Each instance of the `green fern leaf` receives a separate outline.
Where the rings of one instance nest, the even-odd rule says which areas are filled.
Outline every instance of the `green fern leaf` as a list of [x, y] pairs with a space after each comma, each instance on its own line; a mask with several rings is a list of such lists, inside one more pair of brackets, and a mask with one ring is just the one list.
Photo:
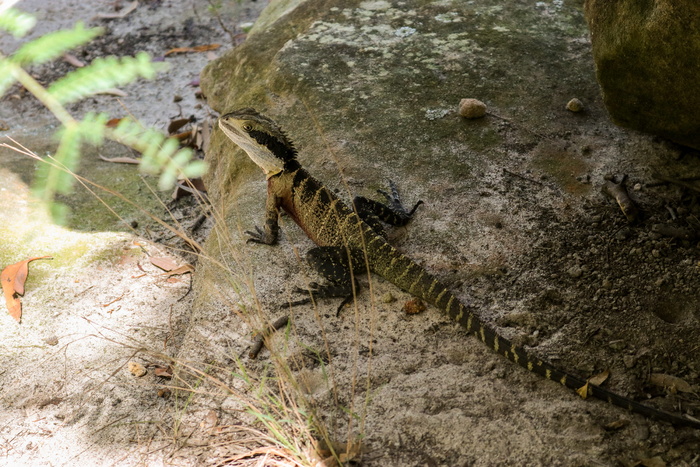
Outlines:
[[96, 114], [89, 112], [79, 124], [79, 130], [82, 140], [93, 145], [98, 146], [102, 145], [107, 121], [108, 121], [108, 115], [104, 113]]
[[12, 71], [13, 64], [6, 59], [0, 59], [0, 96], [4, 95], [4, 94], [15, 81]]
[[3, 29], [11, 33], [16, 38], [22, 37], [32, 28], [33, 28], [36, 22], [36, 18], [31, 15], [14, 8], [10, 8], [0, 14], [0, 29]]
[[182, 170], [183, 175], [188, 178], [196, 178], [200, 177], [206, 173], [208, 169], [208, 165], [205, 161], [201, 160], [195, 160], [185, 166]]
[[67, 51], [88, 42], [104, 32], [102, 28], [95, 28], [85, 29], [83, 23], [78, 22], [73, 30], [63, 30], [49, 33], [23, 45], [12, 55], [12, 60], [21, 65], [38, 64], [52, 60], [60, 56]]
[[36, 179], [33, 188], [35, 195], [46, 201], [51, 201], [56, 193], [61, 193], [65, 194], [69, 193], [74, 181], [73, 176], [67, 171], [73, 171], [76, 167], [79, 159], [80, 141], [80, 132], [79, 125], [73, 125], [59, 131], [60, 141], [57, 151], [52, 160], [46, 160], [39, 166]]
[[151, 80], [158, 71], [162, 71], [167, 67], [167, 63], [153, 63], [147, 53], [141, 52], [134, 57], [124, 57], [120, 59], [113, 57], [109, 57], [96, 59], [89, 65], [69, 73], [49, 86], [48, 92], [63, 104], [75, 102], [83, 98], [102, 91], [131, 82], [140, 76]]

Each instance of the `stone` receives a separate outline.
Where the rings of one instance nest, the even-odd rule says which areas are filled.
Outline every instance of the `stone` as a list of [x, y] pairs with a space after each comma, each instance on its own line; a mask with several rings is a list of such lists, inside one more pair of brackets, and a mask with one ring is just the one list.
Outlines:
[[658, 135], [700, 150], [700, 93], [697, 88], [700, 71], [700, 3], [695, 0], [658, 0], [653, 2], [634, 0], [586, 0], [585, 15], [589, 26], [597, 77], [602, 90], [605, 105], [613, 122], [621, 126]]
[[582, 112], [584, 109], [583, 103], [577, 98], [573, 98], [566, 104], [566, 109], [570, 111], [575, 113]]
[[477, 99], [469, 98], [465, 98], [460, 101], [459, 110], [461, 116], [465, 118], [470, 119], [481, 118], [485, 116], [487, 107], [483, 102]]

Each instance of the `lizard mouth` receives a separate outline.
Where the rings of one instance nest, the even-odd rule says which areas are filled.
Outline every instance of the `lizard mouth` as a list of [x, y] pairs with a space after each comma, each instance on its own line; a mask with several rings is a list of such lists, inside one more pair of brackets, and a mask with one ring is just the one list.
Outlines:
[[285, 164], [266, 147], [260, 144], [243, 129], [239, 127], [236, 123], [240, 123], [239, 121], [229, 122], [226, 115], [219, 118], [218, 123], [220, 128], [227, 137], [246, 152], [249, 157], [264, 171], [267, 179], [283, 171]]

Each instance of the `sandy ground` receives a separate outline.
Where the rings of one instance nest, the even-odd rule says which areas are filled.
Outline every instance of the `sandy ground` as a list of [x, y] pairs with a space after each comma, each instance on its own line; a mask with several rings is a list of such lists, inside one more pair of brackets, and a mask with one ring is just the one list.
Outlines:
[[[82, 190], [63, 200], [73, 207], [67, 227], [55, 226], [29, 196], [28, 185], [33, 175], [35, 162], [12, 151], [0, 148], [0, 222], [3, 239], [0, 243], [0, 261], [4, 266], [35, 256], [50, 255], [54, 260], [32, 261], [23, 301], [24, 319], [19, 325], [5, 312], [0, 333], [0, 408], [0, 465], [121, 465], [198, 464], [198, 453], [180, 451], [175, 420], [180, 420], [183, 403], [158, 396], [158, 390], [169, 384], [168, 379], [154, 376], [155, 366], [167, 367], [168, 361], [156, 358], [157, 352], [175, 356], [189, 318], [190, 276], [167, 277], [149, 261], [151, 257], [172, 256], [172, 252], [148, 240], [163, 240], [163, 232], [151, 230], [156, 225], [134, 207], [101, 193], [108, 202], [115, 203], [122, 219], [110, 214], [95, 197]], [[163, 131], [172, 119], [193, 116], [201, 121], [209, 112], [196, 95], [199, 71], [207, 62], [242, 39], [238, 34], [254, 19], [266, 2], [225, 2], [213, 13], [206, 2], [183, 0], [143, 1], [124, 18], [109, 20], [95, 18], [101, 13], [113, 13], [131, 4], [123, 1], [27, 1], [19, 2], [18, 7], [36, 15], [39, 21], [29, 39], [84, 21], [87, 26], [105, 28], [104, 35], [73, 53], [83, 63], [109, 54], [132, 55], [142, 49], [159, 58], [172, 48], [221, 43], [221, 48], [205, 53], [168, 55], [170, 70], [151, 82], [141, 81], [122, 88], [126, 97], [98, 96], [69, 107], [75, 117], [97, 109], [118, 118], [128, 112]], [[32, 98], [14, 86], [0, 102], [0, 119], [8, 129], [0, 137], [10, 136], [40, 155], [54, 150], [55, 119]], [[170, 193], [151, 196], [152, 179], [144, 181], [132, 167], [101, 163], [95, 150], [85, 148], [81, 174], [119, 191], [160, 218], [168, 215], [159, 198], [168, 203]], [[62, 60], [32, 69], [33, 76], [46, 85], [75, 67]], [[0, 39], [0, 50], [7, 55], [20, 44], [5, 34]], [[109, 157], [130, 154], [117, 145], [107, 145], [98, 154]], [[139, 379], [129, 372], [127, 362], [136, 361], [149, 371]], [[137, 351], [148, 348], [151, 358]]]

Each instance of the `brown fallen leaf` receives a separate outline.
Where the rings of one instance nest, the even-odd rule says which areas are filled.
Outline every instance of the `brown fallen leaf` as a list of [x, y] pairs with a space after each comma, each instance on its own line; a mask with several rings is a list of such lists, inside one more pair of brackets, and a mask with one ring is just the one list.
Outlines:
[[166, 52], [163, 56], [167, 56], [171, 54], [180, 53], [200, 52], [204, 52], [217, 49], [222, 46], [219, 44], [206, 44], [208, 45], [203, 45], [192, 47], [180, 47], [171, 49]]
[[125, 157], [119, 157], [107, 158], [99, 154], [99, 158], [104, 161], [113, 163], [136, 164], [140, 164], [140, 160], [135, 158]]
[[150, 257], [149, 259], [152, 264], [157, 267], [167, 272], [171, 271], [177, 268], [177, 264], [170, 258], [166, 257]]
[[135, 10], [138, 7], [139, 3], [137, 0], [132, 2], [118, 12], [114, 13], [99, 13], [91, 19], [118, 19], [123, 18]]
[[594, 385], [599, 386], [608, 378], [610, 373], [608, 369], [602, 372], [587, 379], [586, 383], [581, 388], [577, 389], [577, 393], [585, 400], [590, 394], [589, 389], [589, 383]]
[[167, 130], [168, 134], [172, 134], [176, 132], [186, 125], [187, 124], [191, 122], [191, 118], [180, 118], [182, 119], [172, 120], [169, 124]]
[[155, 376], [164, 377], [162, 378], [171, 379], [172, 377], [172, 371], [169, 366], [168, 368], [160, 367], [155, 367], [154, 372]]
[[17, 295], [23, 295], [25, 291], [24, 286], [28, 273], [28, 263], [38, 259], [51, 259], [50, 255], [32, 258], [7, 266], [0, 274], [0, 280], [2, 283], [3, 292], [9, 313], [17, 322], [20, 322], [22, 313], [21, 302]]
[[84, 67], [85, 63], [80, 60], [74, 55], [68, 53], [64, 53], [63, 56], [64, 61], [78, 68]]
[[610, 374], [609, 370], [606, 370], [602, 372], [589, 378], [588, 381], [589, 382], [594, 385], [599, 386], [607, 380]]
[[111, 118], [106, 124], [106, 126], [110, 128], [114, 128], [118, 126], [118, 124], [124, 119], [122, 118]]
[[126, 92], [116, 88], [108, 88], [110, 89], [106, 89], [99, 91], [98, 91], [93, 94], [107, 95], [111, 95], [119, 97], [127, 97], [128, 95]]
[[655, 386], [660, 387], [672, 394], [679, 392], [692, 393], [693, 391], [691, 386], [685, 380], [671, 375], [656, 373], [652, 373], [649, 378], [649, 383]]
[[195, 270], [194, 266], [193, 266], [189, 264], [186, 264], [181, 266], [167, 272], [166, 275], [169, 276], [178, 275], [182, 274], [193, 273]]

